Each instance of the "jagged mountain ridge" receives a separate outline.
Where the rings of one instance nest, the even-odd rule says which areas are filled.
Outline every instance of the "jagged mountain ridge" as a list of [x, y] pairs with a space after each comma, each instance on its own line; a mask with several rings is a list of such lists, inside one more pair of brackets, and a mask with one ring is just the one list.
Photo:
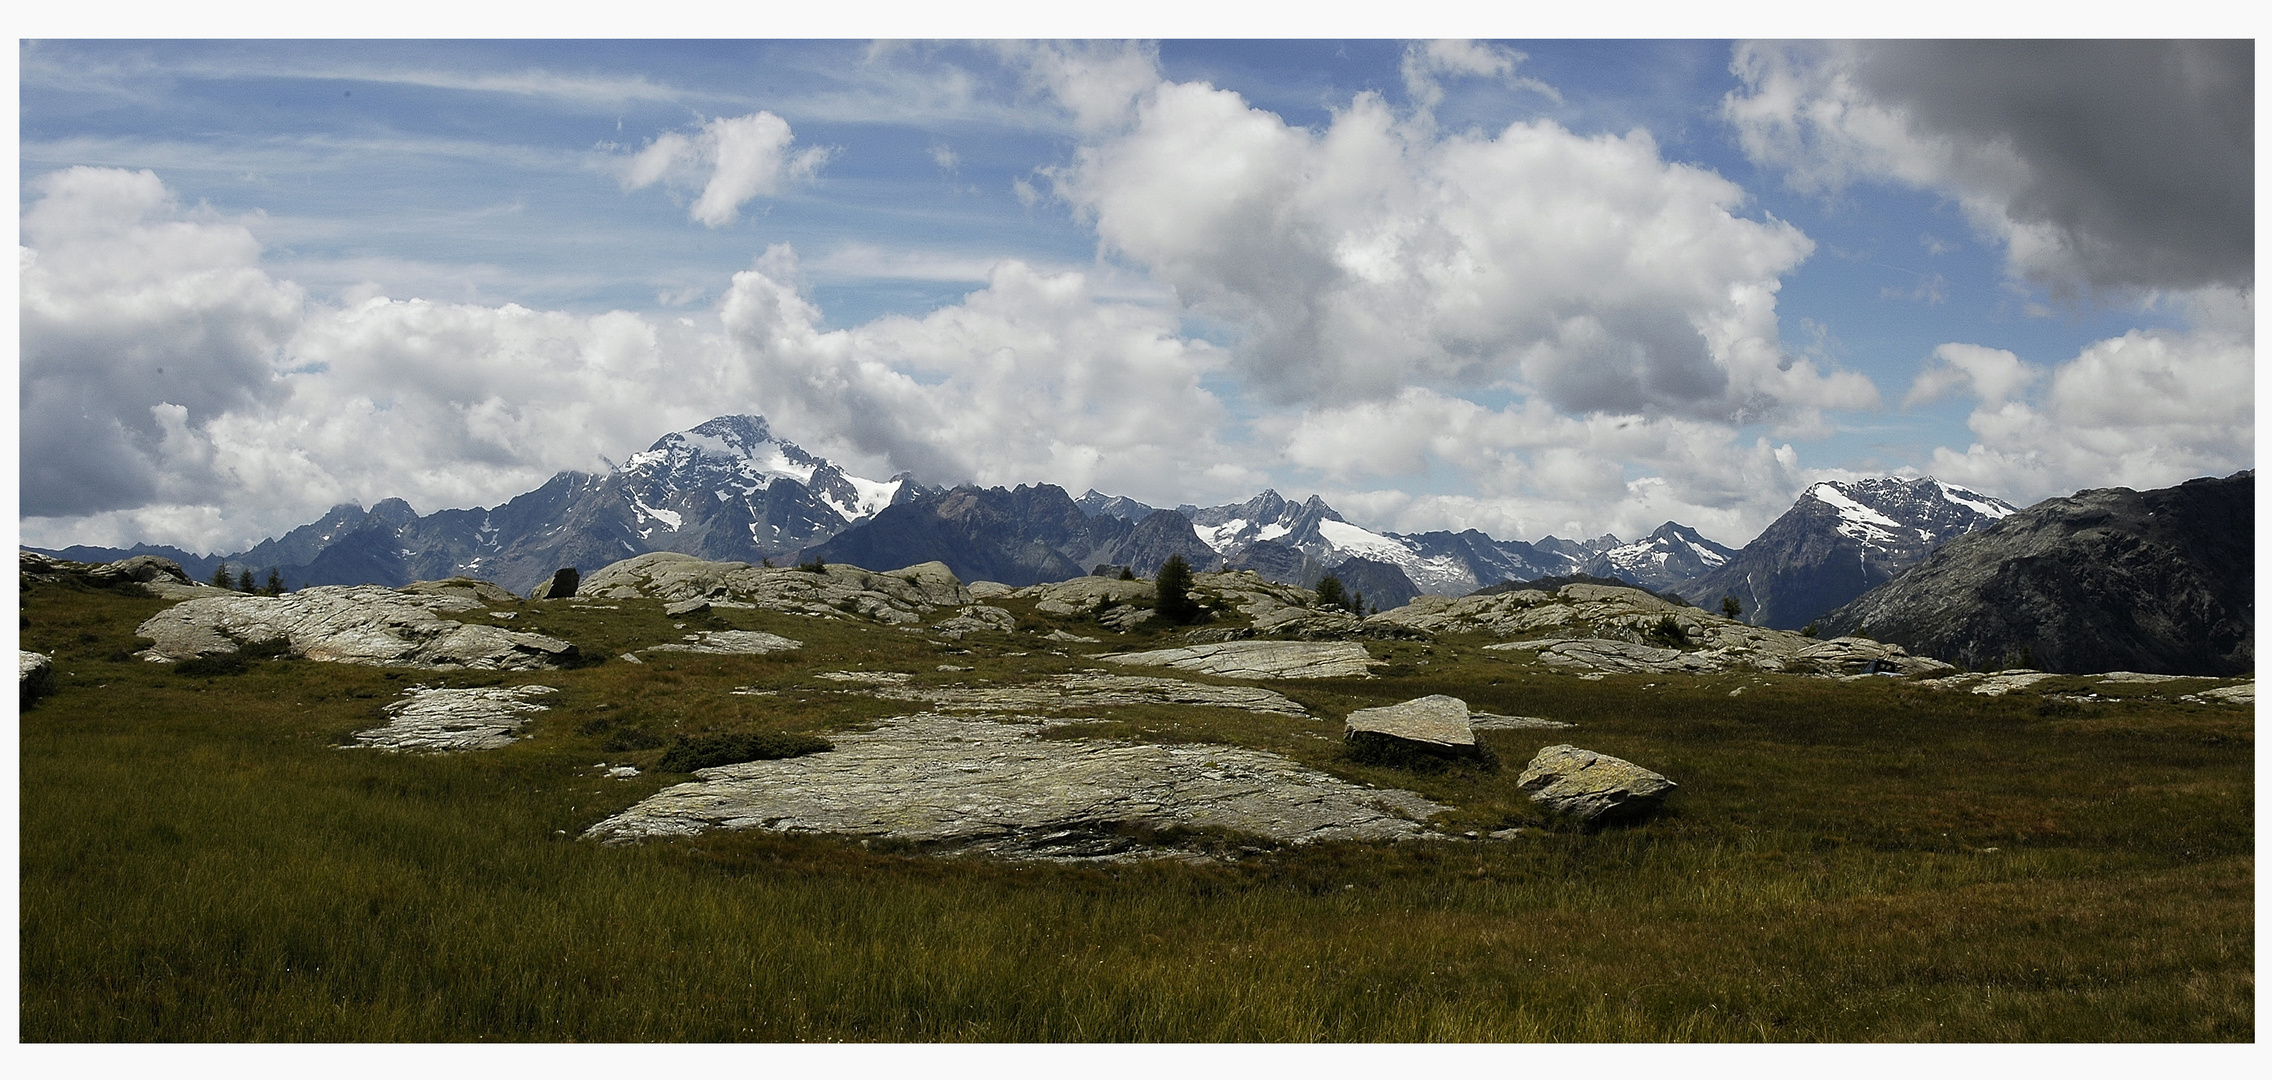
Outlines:
[[1940, 545], [2017, 512], [2009, 503], [1929, 478], [1888, 478], [1815, 483], [1780, 517], [1725, 564], [1674, 589], [1701, 606], [1712, 609], [1724, 596], [1736, 596], [1748, 621], [1779, 629], [1798, 629], [1901, 573]]
[[[496, 508], [453, 509], [422, 516], [400, 499], [336, 507], [319, 519], [234, 557], [179, 559], [202, 580], [216, 565], [282, 572], [288, 584], [404, 583], [457, 575], [486, 578], [523, 592], [565, 565], [589, 572], [631, 555], [660, 550], [744, 562], [815, 557], [889, 568], [940, 559], [966, 578], [1027, 584], [1081, 575], [1098, 565], [1131, 566], [1146, 575], [1177, 553], [1198, 569], [1251, 569], [1272, 580], [1309, 587], [1328, 574], [1358, 580], [1370, 600], [1400, 603], [1418, 594], [1462, 595], [1499, 582], [1583, 574], [1618, 578], [1711, 604], [1717, 584], [1744, 556], [1672, 521], [1630, 545], [1609, 534], [1589, 540], [1502, 541], [1479, 531], [1377, 532], [1349, 522], [1317, 495], [1295, 503], [1269, 489], [1242, 503], [1165, 510], [1091, 489], [1076, 500], [1054, 486], [924, 488], [904, 474], [885, 481], [865, 480], [774, 435], [761, 416], [724, 416], [664, 437], [606, 474], [566, 472]], [[1819, 531], [1867, 549], [1889, 577], [1938, 542], [2010, 508], [1994, 499], [1931, 481], [1884, 480], [1815, 485], [1777, 526], [1810, 508]], [[1749, 588], [1736, 590], [1750, 613], [1769, 625], [1792, 621]], [[59, 554], [84, 560], [134, 553], [75, 547]], [[1849, 581], [1842, 603], [1863, 586]]]
[[1826, 616], [1829, 633], [1857, 632], [1936, 658], [1977, 668], [2023, 666], [2071, 674], [2120, 670], [2186, 675], [2238, 675], [2253, 668], [2253, 469], [2220, 479], [2202, 477], [2171, 488], [2140, 492], [2125, 488], [2090, 489], [2037, 504], [1942, 546], [1906, 572]]
[[1132, 567], [1139, 575], [1152, 576], [1172, 556], [1181, 554], [1195, 571], [1217, 569], [1222, 561], [1193, 531], [1189, 520], [1175, 511], [1155, 510], [1137, 522], [1108, 513], [1088, 514], [1060, 486], [1041, 484], [1010, 489], [966, 486], [944, 491], [925, 491], [883, 509], [872, 518], [810, 549], [811, 557], [869, 567], [897, 567], [938, 560], [966, 581], [989, 580], [1022, 586], [1083, 576], [1099, 565]]
[[723, 416], [663, 437], [605, 475], [570, 470], [495, 508], [447, 509], [421, 516], [403, 499], [385, 499], [368, 508], [342, 503], [316, 521], [236, 555], [194, 560], [200, 580], [217, 565], [253, 570], [257, 580], [276, 567], [289, 584], [401, 584], [460, 575], [483, 578], [523, 593], [567, 565], [588, 573], [623, 558], [652, 551], [676, 551], [708, 559], [752, 562], [795, 555], [923, 489], [904, 474], [883, 482], [857, 477], [773, 434], [761, 416]]
[[1579, 573], [1598, 578], [1613, 578], [1640, 585], [1657, 593], [1674, 592], [1728, 564], [1740, 551], [1714, 542], [1689, 527], [1668, 521], [1642, 540], [1601, 550], [1585, 563]]

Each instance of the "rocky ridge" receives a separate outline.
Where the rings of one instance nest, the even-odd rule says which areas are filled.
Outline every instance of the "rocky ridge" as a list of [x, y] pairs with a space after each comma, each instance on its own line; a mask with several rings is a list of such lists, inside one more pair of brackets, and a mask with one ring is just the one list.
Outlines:
[[1899, 578], [1856, 599], [1824, 619], [1827, 626], [1902, 644], [1910, 650], [1975, 667], [2020, 666], [2075, 673], [2119, 669], [2165, 674], [2236, 675], [2253, 670], [2253, 471], [2195, 480], [2175, 487], [2141, 492], [2125, 488], [2095, 489], [2038, 504], [1938, 549]]

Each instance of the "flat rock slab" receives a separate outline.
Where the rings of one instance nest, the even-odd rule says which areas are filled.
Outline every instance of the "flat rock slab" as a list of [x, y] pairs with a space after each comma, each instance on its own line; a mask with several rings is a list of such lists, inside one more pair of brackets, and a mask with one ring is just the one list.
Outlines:
[[546, 710], [529, 699], [557, 692], [553, 687], [536, 685], [519, 687], [458, 689], [411, 687], [403, 699], [385, 707], [392, 720], [384, 726], [357, 732], [354, 745], [400, 752], [451, 752], [501, 748], [514, 742], [530, 714]]
[[1576, 726], [1572, 723], [1537, 717], [1500, 715], [1470, 712], [1470, 729], [1476, 731], [1499, 730], [1564, 729]]
[[689, 635], [685, 642], [652, 646], [640, 651], [649, 652], [677, 652], [726, 655], [757, 655], [794, 650], [802, 647], [802, 642], [766, 632], [729, 630], [725, 631], [707, 631]]
[[1355, 642], [1235, 641], [1144, 652], [1100, 655], [1094, 658], [1124, 665], [1171, 667], [1205, 674], [1238, 678], [1324, 678], [1368, 676], [1370, 667], [1381, 662], [1373, 660], [1363, 644]]
[[1348, 715], [1345, 722], [1344, 739], [1353, 739], [1362, 736], [1379, 736], [1440, 748], [1472, 748], [1475, 744], [1468, 707], [1463, 700], [1439, 693], [1393, 705], [1356, 710]]
[[1971, 693], [1992, 696], [2000, 696], [2016, 691], [2028, 689], [2039, 683], [2060, 677], [2057, 673], [2037, 672], [2023, 672], [2008, 674], [1990, 674], [1971, 687]]
[[2253, 682], [2205, 690], [2179, 698], [2179, 700], [2199, 703], [2252, 706], [2254, 698], [2254, 686]]
[[1113, 825], [1220, 828], [1295, 844], [1326, 840], [1387, 841], [1432, 835], [1423, 821], [1446, 808], [1411, 792], [1354, 785], [1266, 752], [1214, 745], [1146, 745], [1104, 740], [1038, 738], [1041, 722], [994, 721], [927, 713], [888, 719], [871, 731], [832, 734], [833, 752], [699, 770], [697, 781], [665, 789], [587, 831], [586, 836], [610, 843], [699, 834], [712, 829], [764, 829], [906, 840], [944, 851], [1064, 861], [1174, 856], [1114, 833]]
[[1094, 670], [1047, 677], [1031, 683], [1002, 686], [969, 686], [901, 687], [873, 692], [875, 697], [922, 702], [938, 709], [956, 712], [1051, 713], [1080, 712], [1089, 713], [1108, 708], [1147, 705], [1202, 706], [1298, 716], [1308, 715], [1303, 706], [1279, 693], [1259, 687], [1209, 685], [1171, 678], [1119, 675]]
[[2209, 676], [2192, 676], [2146, 673], [2126, 671], [2112, 671], [2095, 676], [2103, 683], [2118, 684], [2156, 684], [2196, 680], [2204, 681], [2214, 678]]
[[1529, 793], [1532, 800], [1546, 809], [1591, 824], [1634, 819], [1654, 810], [1677, 785], [1662, 775], [1619, 758], [1564, 744], [1541, 749], [1518, 778], [1518, 786]]
[[227, 593], [182, 602], [146, 620], [135, 632], [156, 642], [139, 656], [169, 662], [236, 650], [241, 645], [285, 640], [293, 653], [308, 659], [389, 667], [506, 670], [559, 668], [574, 665], [579, 655], [574, 645], [556, 638], [443, 618], [441, 614], [478, 611], [484, 604], [470, 589], [441, 588], [420, 593], [375, 586], [321, 586], [273, 597]]

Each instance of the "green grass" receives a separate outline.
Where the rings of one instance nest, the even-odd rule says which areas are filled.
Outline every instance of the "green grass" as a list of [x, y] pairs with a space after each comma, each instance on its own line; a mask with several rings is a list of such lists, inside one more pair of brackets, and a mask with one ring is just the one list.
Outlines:
[[[41, 586], [26, 593], [25, 647], [57, 652], [58, 692], [22, 716], [20, 1030], [24, 1040], [2253, 1040], [2253, 724], [2249, 710], [2174, 704], [2141, 687], [2120, 701], [2078, 704], [1760, 675], [1573, 679], [1479, 651], [1481, 641], [1375, 644], [1389, 678], [1271, 683], [1318, 714], [1302, 719], [1208, 709], [1126, 708], [1056, 734], [1235, 743], [1279, 751], [1351, 779], [1408, 787], [1453, 806], [1452, 831], [1526, 827], [1515, 841], [1271, 847], [1230, 864], [1069, 867], [938, 858], [839, 839], [738, 833], [611, 848], [575, 839], [583, 829], [683, 775], [600, 778], [595, 763], [657, 764], [669, 740], [762, 731], [823, 734], [910, 710], [810, 676], [845, 669], [908, 671], [921, 682], [1007, 680], [1092, 666], [1030, 634], [980, 636], [951, 650], [890, 628], [738, 610], [672, 621], [651, 601], [526, 605], [519, 619], [611, 660], [560, 673], [408, 673], [276, 659], [249, 659], [242, 673], [187, 676], [123, 657], [156, 600]], [[535, 683], [559, 687], [522, 742], [488, 753], [417, 757], [340, 748], [407, 686]], [[1487, 733], [1499, 761], [1417, 772], [1348, 761], [1337, 739], [1345, 711], [1438, 691], [1479, 710], [1573, 721], [1576, 729]], [[1586, 833], [1540, 819], [1513, 781], [1532, 752], [1561, 741], [1633, 759], [1680, 782], [1663, 815], [1637, 827]], [[629, 648], [726, 627], [780, 632], [807, 645], [781, 657], [612, 659]], [[1170, 639], [1039, 617], [1013, 601], [1023, 624], [1147, 647]]]

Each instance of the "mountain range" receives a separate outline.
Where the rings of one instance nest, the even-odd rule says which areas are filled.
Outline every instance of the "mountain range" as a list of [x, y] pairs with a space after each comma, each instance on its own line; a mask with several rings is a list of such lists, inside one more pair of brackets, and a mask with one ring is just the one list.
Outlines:
[[1756, 622], [1794, 629], [1882, 583], [1947, 540], [2012, 513], [2002, 501], [1925, 478], [1817, 483], [1751, 545], [1733, 550], [1673, 521], [1642, 538], [1502, 540], [1472, 529], [1405, 534], [1370, 530], [1348, 521], [1316, 495], [1298, 503], [1267, 490], [1242, 503], [1165, 509], [1090, 489], [1077, 498], [1055, 485], [927, 487], [904, 474], [880, 481], [862, 478], [775, 435], [761, 416], [723, 416], [668, 435], [607, 473], [562, 472], [540, 487], [492, 509], [449, 509], [422, 516], [400, 499], [337, 506], [316, 521], [233, 556], [197, 556], [171, 548], [66, 548], [45, 553], [87, 562], [150, 553], [173, 559], [202, 581], [218, 567], [262, 577], [273, 567], [288, 584], [394, 584], [460, 575], [483, 578], [523, 593], [569, 565], [587, 573], [634, 554], [671, 550], [714, 560], [835, 561], [880, 568], [941, 560], [962, 578], [1025, 585], [1125, 567], [1147, 577], [1177, 554], [1198, 570], [1243, 569], [1307, 588], [1331, 573], [1385, 611], [1421, 594], [1462, 595], [1496, 583], [1576, 575], [1615, 578], [1706, 604], [1732, 594]]

